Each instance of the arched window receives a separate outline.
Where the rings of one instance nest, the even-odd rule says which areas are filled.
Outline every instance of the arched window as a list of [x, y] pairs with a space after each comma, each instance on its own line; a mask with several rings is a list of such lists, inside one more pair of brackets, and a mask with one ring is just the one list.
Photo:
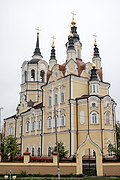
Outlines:
[[37, 129], [40, 130], [41, 128], [41, 121], [39, 121], [41, 120], [37, 121]]
[[48, 101], [48, 106], [51, 106], [51, 96], [49, 96]]
[[35, 129], [35, 121], [33, 120], [31, 124], [31, 131], [34, 131]]
[[26, 132], [29, 132], [30, 128], [29, 130], [30, 126], [29, 128], [30, 122], [28, 120], [26, 123]]
[[91, 124], [98, 124], [98, 113], [96, 112], [92, 112], [91, 115]]
[[27, 147], [26, 150], [26, 152], [29, 152], [29, 147]]
[[65, 115], [63, 113], [61, 116], [61, 126], [64, 126], [65, 124]]
[[48, 128], [51, 128], [51, 117], [48, 117]]
[[38, 148], [38, 156], [40, 156], [41, 155], [40, 148], [39, 146]]
[[85, 122], [85, 112], [84, 111], [80, 111], [80, 124], [84, 124]]
[[45, 73], [42, 69], [40, 72], [40, 82], [45, 82]]
[[110, 112], [106, 112], [105, 115], [105, 122], [106, 124], [110, 124]]
[[13, 127], [9, 127], [8, 129], [8, 133], [9, 135], [13, 135]]
[[35, 70], [33, 68], [31, 71], [31, 80], [34, 81], [35, 81]]
[[62, 91], [61, 96], [61, 103], [64, 103], [64, 93]]
[[92, 93], [94, 94], [98, 94], [99, 92], [99, 85], [97, 84], [92, 84]]
[[58, 102], [56, 101], [58, 101], [57, 94], [55, 94], [55, 104], [56, 106]]
[[34, 147], [32, 147], [32, 153], [31, 153], [33, 157], [34, 155]]
[[94, 150], [92, 150], [92, 156], [95, 157], [96, 157], [96, 154]]
[[48, 156], [51, 156], [52, 152], [52, 150], [50, 146], [48, 148]]
[[96, 103], [94, 102], [92, 102], [92, 107], [94, 107], [92, 108], [97, 107]]

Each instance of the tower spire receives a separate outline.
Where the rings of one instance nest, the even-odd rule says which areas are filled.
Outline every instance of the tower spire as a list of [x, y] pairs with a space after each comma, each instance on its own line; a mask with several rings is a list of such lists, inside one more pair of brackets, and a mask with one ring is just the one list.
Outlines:
[[33, 57], [35, 55], [41, 56], [42, 57], [39, 46], [39, 31], [40, 31], [39, 27], [35, 30], [37, 30], [37, 36], [36, 47], [34, 53]]
[[93, 64], [91, 71], [90, 81], [99, 81], [98, 78], [96, 71], [96, 66], [97, 65]]
[[51, 49], [52, 47], [51, 51], [49, 63], [49, 70], [51, 70], [54, 65], [57, 64], [56, 56], [55, 51], [55, 45], [54, 41], [56, 38], [55, 39], [54, 35], [50, 38], [52, 38], [52, 42]]
[[71, 31], [73, 35], [74, 41], [76, 41], [80, 40], [79, 35], [77, 33], [77, 29], [75, 20], [74, 16], [77, 15], [73, 12], [75, 11], [71, 12], [71, 13], [73, 16], [72, 15], [71, 27]]
[[54, 39], [56, 39], [54, 36], [54, 35], [50, 38], [52, 38], [52, 43], [51, 48], [52, 46], [50, 59], [56, 59], [55, 52], [55, 46]]
[[99, 52], [99, 48], [98, 50], [96, 39], [97, 35], [96, 34], [92, 35], [94, 36], [94, 50], [93, 57], [100, 57]]
[[68, 50], [72, 49], [76, 49], [74, 47], [74, 43], [72, 31], [70, 29], [70, 33], [68, 37]]

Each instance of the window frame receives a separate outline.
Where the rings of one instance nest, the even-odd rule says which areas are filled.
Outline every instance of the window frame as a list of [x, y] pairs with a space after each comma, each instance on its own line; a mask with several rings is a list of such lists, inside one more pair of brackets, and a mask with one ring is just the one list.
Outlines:
[[30, 130], [30, 121], [27, 121], [26, 124], [26, 132], [29, 132]]
[[58, 103], [58, 96], [59, 95], [55, 94], [54, 104], [57, 105]]
[[50, 115], [48, 118], [48, 128], [52, 128], [52, 117]]
[[50, 95], [48, 98], [48, 106], [50, 107], [52, 104], [52, 97]]
[[33, 68], [31, 71], [31, 80], [34, 81], [35, 81], [35, 70]]
[[35, 156], [35, 148], [33, 146], [31, 150], [31, 155], [32, 157]]
[[50, 156], [51, 158], [52, 153], [52, 149], [51, 146], [48, 146], [47, 153], [49, 158]]
[[[105, 112], [105, 123], [106, 125], [110, 125], [110, 112], [109, 111]], [[109, 122], [108, 119], [109, 119]], [[107, 116], [109, 116], [107, 117]], [[108, 118], [109, 117], [109, 118]]]
[[64, 92], [61, 92], [61, 103], [64, 103], [65, 101], [65, 97]]
[[[60, 122], [61, 126], [65, 126], [65, 118], [65, 114], [62, 114], [61, 117], [61, 124]], [[64, 119], [62, 119], [63, 117]], [[63, 121], [64, 123], [62, 123]]]
[[91, 114], [91, 124], [95, 125], [98, 124], [98, 113], [96, 111], [92, 111]]

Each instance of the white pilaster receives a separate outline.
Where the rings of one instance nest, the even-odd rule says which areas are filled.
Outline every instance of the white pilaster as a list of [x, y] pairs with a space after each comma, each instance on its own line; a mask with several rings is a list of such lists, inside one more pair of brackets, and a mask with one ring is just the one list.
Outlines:
[[[74, 105], [71, 100], [71, 155], [74, 155]], [[73, 79], [71, 76], [71, 99], [73, 99]]]
[[52, 85], [52, 133], [53, 131], [55, 122], [54, 121], [54, 85]]

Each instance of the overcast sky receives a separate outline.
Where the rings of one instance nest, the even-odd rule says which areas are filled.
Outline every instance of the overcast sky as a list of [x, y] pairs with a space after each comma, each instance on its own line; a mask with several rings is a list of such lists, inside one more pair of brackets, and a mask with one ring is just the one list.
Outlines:
[[4, 107], [4, 110], [2, 112], [2, 119], [12, 115], [16, 113], [16, 108], [20, 100], [19, 93], [20, 93], [21, 73], [21, 66], [24, 60], [30, 60], [35, 48], [36, 40], [36, 28], [38, 27], [41, 29], [40, 34], [40, 47], [42, 55], [44, 60], [49, 61], [51, 46], [52, 36], [54, 35], [56, 38], [55, 42], [56, 46], [56, 56], [59, 64], [65, 63], [66, 58], [66, 50], [65, 45], [69, 32], [72, 16], [71, 12], [74, 11], [76, 14], [75, 19], [78, 33], [83, 46], [82, 51], [82, 58], [84, 62], [91, 62], [93, 51], [93, 34], [95, 33], [98, 35], [97, 42], [99, 48], [100, 54], [102, 61], [103, 73], [104, 81], [111, 83], [110, 94], [115, 100], [117, 104], [117, 120], [120, 120], [120, 92], [120, 30], [120, 0], [0, 0], [0, 107]]

